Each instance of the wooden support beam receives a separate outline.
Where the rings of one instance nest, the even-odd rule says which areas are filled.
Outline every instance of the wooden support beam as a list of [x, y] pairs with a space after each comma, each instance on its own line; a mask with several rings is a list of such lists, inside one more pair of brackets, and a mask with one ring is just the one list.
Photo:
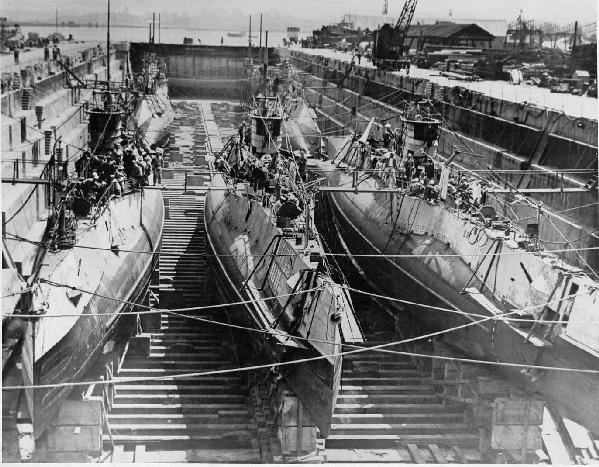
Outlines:
[[467, 462], [466, 458], [463, 453], [459, 446], [455, 445], [451, 448], [456, 457], [461, 464], [466, 464]]
[[119, 445], [115, 445], [113, 450], [111, 459], [111, 463], [120, 463], [125, 462], [124, 457], [124, 445], [120, 444]]
[[433, 456], [435, 463], [439, 464], [443, 464], [447, 463], [447, 462], [441, 452], [437, 444], [428, 444], [427, 446], [429, 450]]
[[6, 178], [2, 178], [2, 183], [20, 184], [41, 185], [50, 185], [50, 180], [32, 179]]
[[135, 463], [142, 463], [144, 462], [146, 447], [145, 445], [136, 445], [135, 447], [134, 460]]
[[413, 461], [418, 464], [424, 464], [426, 463], [426, 459], [415, 444], [408, 443], [406, 446], [411, 456]]

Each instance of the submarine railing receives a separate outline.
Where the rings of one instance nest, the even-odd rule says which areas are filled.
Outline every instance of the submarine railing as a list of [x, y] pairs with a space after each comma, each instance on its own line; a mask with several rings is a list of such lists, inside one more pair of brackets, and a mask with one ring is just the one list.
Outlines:
[[[359, 188], [331, 187], [325, 186], [319, 188], [319, 191], [326, 192], [349, 193], [397, 193], [401, 191], [401, 188]], [[575, 193], [588, 192], [589, 190], [585, 188], [532, 188], [528, 189], [519, 189], [519, 193], [527, 193], [531, 194], [538, 193], [552, 194], [553, 193]], [[25, 184], [35, 184], [48, 185], [51, 183], [46, 180], [11, 178], [2, 178], [2, 183]], [[221, 187], [210, 187], [204, 189], [207, 191], [225, 191], [229, 188]], [[494, 193], [510, 193], [514, 190], [506, 189], [493, 189]], [[164, 186], [156, 189], [161, 189], [169, 192], [172, 189]], [[152, 189], [153, 187], [146, 186], [144, 189]], [[210, 172], [205, 174], [207, 175], [215, 172]], [[184, 188], [187, 190], [187, 183]]]

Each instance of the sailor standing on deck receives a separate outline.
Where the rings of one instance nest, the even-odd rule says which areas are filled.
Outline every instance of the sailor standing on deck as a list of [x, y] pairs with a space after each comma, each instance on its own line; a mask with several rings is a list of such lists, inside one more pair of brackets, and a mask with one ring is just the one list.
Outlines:
[[119, 182], [116, 178], [115, 174], [111, 174], [113, 175], [110, 175], [110, 182], [107, 191], [107, 195], [109, 199], [115, 197], [121, 197], [122, 195], [121, 186]]
[[154, 171], [154, 186], [157, 184], [162, 184], [162, 172], [164, 164], [163, 157], [163, 149], [159, 147], [156, 147], [156, 154], [154, 155], [152, 163]]
[[143, 169], [140, 163], [137, 159], [133, 159], [132, 164], [132, 175], [136, 181], [136, 188], [142, 188], [144, 179], [143, 173]]
[[121, 165], [123, 161], [123, 150], [120, 145], [119, 143], [115, 143], [113, 150], [113, 155], [115, 162], [117, 165]]
[[300, 150], [300, 157], [298, 161], [298, 169], [301, 180], [306, 181], [306, 173], [308, 156], [305, 149], [303, 148], [301, 149]]
[[116, 179], [120, 186], [121, 193], [125, 193], [125, 184], [126, 176], [124, 172], [124, 167], [121, 165], [119, 165], [114, 175], [115, 175], [115, 179]]
[[252, 173], [252, 188], [256, 191], [261, 191], [264, 186], [264, 174], [261, 159], [256, 158], [253, 165], [254, 165]]
[[75, 167], [78, 177], [86, 177], [89, 169], [90, 159], [90, 154], [88, 151], [84, 151], [82, 157], [78, 159], [75, 163]]
[[391, 143], [393, 140], [395, 136], [395, 134], [391, 127], [390, 123], [386, 123], [384, 127], [383, 141], [384, 145], [386, 148], [390, 148]]
[[150, 181], [150, 175], [151, 177], [153, 173], [152, 166], [152, 158], [150, 155], [146, 155], [143, 159], [144, 165], [143, 164], [144, 170], [144, 184], [149, 187]]
[[289, 167], [289, 185], [292, 191], [295, 191], [297, 188], [296, 184], [297, 170], [297, 165], [295, 161], [295, 156], [294, 158], [290, 160]]

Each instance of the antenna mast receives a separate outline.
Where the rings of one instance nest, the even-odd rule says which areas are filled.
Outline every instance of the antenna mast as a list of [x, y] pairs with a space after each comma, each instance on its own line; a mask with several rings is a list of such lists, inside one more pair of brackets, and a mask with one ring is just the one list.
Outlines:
[[251, 43], [251, 14], [249, 17], [249, 26], [248, 45], [248, 55], [249, 63], [252, 63]]
[[110, 78], [111, 80], [110, 71], [110, 0], [108, 0], [107, 19], [107, 73], [107, 85], [108, 91], [110, 88]]

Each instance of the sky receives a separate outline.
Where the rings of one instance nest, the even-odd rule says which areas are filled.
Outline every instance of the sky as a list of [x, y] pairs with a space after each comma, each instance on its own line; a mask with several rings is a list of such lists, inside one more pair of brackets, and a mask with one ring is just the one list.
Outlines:
[[[345, 13], [373, 15], [381, 15], [384, 0], [167, 0], [111, 0], [113, 12], [128, 12], [134, 15], [144, 16], [151, 15], [152, 11], [160, 12], [167, 17], [176, 14], [189, 18], [207, 16], [246, 15], [252, 13], [263, 12], [271, 17], [291, 18], [300, 18], [322, 24], [337, 20]], [[420, 0], [414, 17], [448, 19], [450, 8], [454, 18], [495, 19], [514, 20], [522, 9], [524, 18], [542, 21], [567, 22], [578, 20], [585, 24], [596, 21], [598, 0]], [[89, 14], [99, 14], [105, 11], [107, 0], [0, 0], [0, 13], [4, 16], [10, 16], [16, 13], [34, 16], [38, 19], [53, 20], [55, 8], [59, 10], [61, 16], [71, 15], [79, 17]], [[389, 0], [389, 15], [397, 16], [401, 10], [404, 0]]]

